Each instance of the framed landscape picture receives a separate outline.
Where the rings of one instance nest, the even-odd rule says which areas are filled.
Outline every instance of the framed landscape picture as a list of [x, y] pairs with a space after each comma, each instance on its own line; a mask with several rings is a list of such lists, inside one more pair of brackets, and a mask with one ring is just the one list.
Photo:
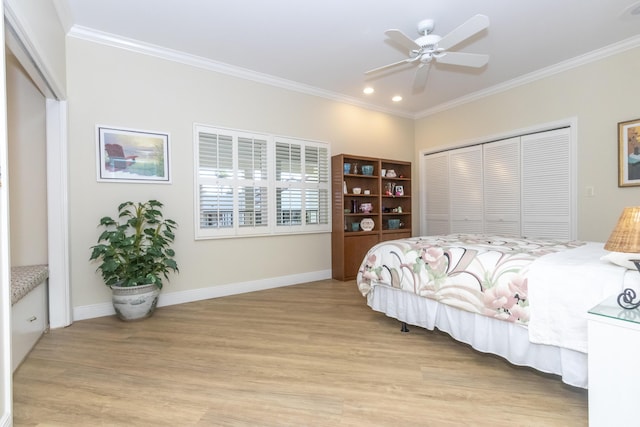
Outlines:
[[640, 119], [618, 123], [619, 176], [619, 187], [636, 186], [640, 186]]
[[98, 125], [96, 129], [97, 149], [97, 180], [103, 182], [163, 183], [170, 183], [169, 134], [165, 133], [146, 131], [131, 129], [116, 128]]

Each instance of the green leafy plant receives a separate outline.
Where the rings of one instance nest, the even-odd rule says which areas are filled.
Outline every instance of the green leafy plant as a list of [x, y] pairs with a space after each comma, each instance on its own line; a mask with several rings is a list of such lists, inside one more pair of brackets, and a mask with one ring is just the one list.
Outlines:
[[117, 286], [128, 287], [155, 284], [161, 289], [163, 285], [162, 278], [169, 280], [168, 272], [178, 272], [178, 266], [174, 259], [175, 253], [171, 246], [175, 237], [173, 230], [178, 226], [176, 222], [170, 219], [165, 219], [161, 211], [163, 204], [156, 200], [150, 200], [144, 203], [124, 202], [118, 206], [118, 222], [108, 216], [101, 218], [99, 225], [105, 228], [98, 240], [98, 244], [91, 247], [92, 251], [90, 260], [98, 260], [102, 262], [97, 268], [101, 273], [106, 286]]

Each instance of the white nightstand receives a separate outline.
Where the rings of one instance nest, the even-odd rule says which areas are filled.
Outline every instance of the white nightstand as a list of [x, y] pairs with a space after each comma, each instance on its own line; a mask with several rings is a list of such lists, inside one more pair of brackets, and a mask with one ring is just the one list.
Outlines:
[[626, 310], [617, 304], [617, 295], [613, 295], [588, 311], [588, 329], [589, 423], [590, 427], [607, 426], [630, 426], [639, 424], [638, 409], [640, 405], [640, 309]]

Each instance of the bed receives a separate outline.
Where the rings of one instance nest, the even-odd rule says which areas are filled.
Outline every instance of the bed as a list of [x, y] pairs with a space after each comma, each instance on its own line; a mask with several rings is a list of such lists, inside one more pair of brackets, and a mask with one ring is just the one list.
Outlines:
[[381, 242], [369, 250], [360, 266], [356, 281], [359, 289], [372, 309], [409, 324], [432, 330], [437, 328], [480, 351], [500, 355], [515, 365], [528, 366], [543, 372], [559, 375], [567, 385], [588, 388], [587, 357], [587, 311], [609, 296], [628, 288], [640, 290], [640, 276], [634, 266], [624, 260], [625, 255], [604, 251], [604, 243], [550, 240], [471, 234], [436, 235]]

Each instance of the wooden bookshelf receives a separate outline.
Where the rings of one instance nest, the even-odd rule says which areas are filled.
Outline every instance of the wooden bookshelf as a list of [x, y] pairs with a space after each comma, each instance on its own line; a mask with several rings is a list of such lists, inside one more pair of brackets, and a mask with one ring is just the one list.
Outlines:
[[[412, 236], [411, 163], [407, 162], [343, 154], [332, 156], [332, 275], [335, 280], [349, 280], [354, 279], [367, 251], [378, 242], [408, 237]], [[363, 174], [363, 167], [372, 167], [371, 174]], [[364, 210], [368, 206], [372, 207], [370, 211]], [[386, 175], [382, 175], [382, 170], [386, 171]], [[373, 220], [373, 229], [369, 228]]]

